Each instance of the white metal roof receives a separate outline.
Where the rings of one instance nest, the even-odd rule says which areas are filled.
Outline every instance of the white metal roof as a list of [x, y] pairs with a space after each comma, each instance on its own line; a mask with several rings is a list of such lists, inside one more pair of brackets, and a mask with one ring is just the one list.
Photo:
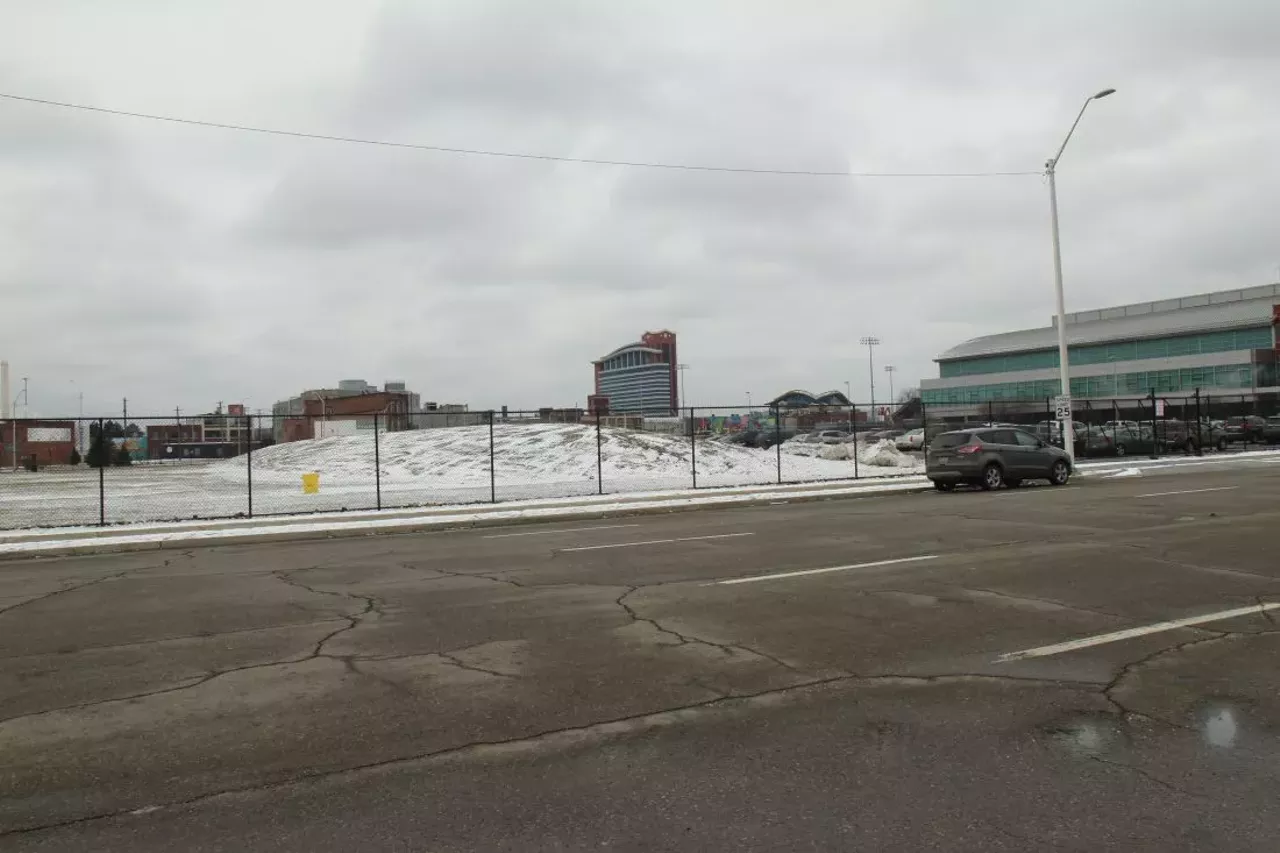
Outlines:
[[[1273, 304], [1280, 300], [1280, 283], [1240, 290], [1227, 291], [1076, 313], [1067, 315], [1067, 340], [1070, 345], [1089, 344], [1210, 331], [1221, 331], [1270, 324]], [[1056, 323], [1050, 326], [974, 338], [949, 349], [934, 359], [940, 361], [1056, 348], [1057, 344]]]

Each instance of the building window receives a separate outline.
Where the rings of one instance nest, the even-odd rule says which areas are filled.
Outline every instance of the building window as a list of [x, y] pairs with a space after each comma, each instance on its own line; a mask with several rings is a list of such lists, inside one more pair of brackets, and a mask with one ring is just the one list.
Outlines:
[[[1268, 349], [1273, 346], [1270, 326], [1260, 326], [1255, 328], [1092, 345], [1070, 347], [1069, 359], [1073, 365], [1102, 364], [1112, 361], [1123, 361], [1259, 349]], [[1054, 368], [1058, 366], [1057, 350], [1045, 350], [1033, 352], [986, 356], [940, 363], [940, 376], [944, 378]]]

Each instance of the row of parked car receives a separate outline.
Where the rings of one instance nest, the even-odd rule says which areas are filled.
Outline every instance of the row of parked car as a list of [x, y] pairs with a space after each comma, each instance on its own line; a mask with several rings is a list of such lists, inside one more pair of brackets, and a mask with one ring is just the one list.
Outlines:
[[[1019, 486], [1024, 480], [1045, 480], [1056, 486], [1065, 485], [1073, 470], [1072, 461], [1053, 437], [1061, 429], [1056, 422], [1045, 421], [1028, 427], [1009, 424], [988, 424], [947, 431], [932, 437], [926, 456], [926, 475], [939, 491], [951, 491], [959, 484], [973, 484], [987, 490]], [[1117, 421], [1098, 426], [1075, 423], [1077, 455], [1081, 455], [1081, 448], [1101, 448], [1109, 445], [1111, 453], [1145, 452], [1158, 448], [1168, 451], [1193, 451], [1205, 443], [1224, 449], [1234, 443], [1280, 444], [1280, 417], [1265, 419], [1251, 415], [1218, 422], [1206, 420], [1190, 423], [1173, 419], [1156, 420], [1155, 424]]]
[[[1202, 448], [1226, 449], [1237, 444], [1280, 445], [1280, 417], [1238, 416], [1224, 420], [1203, 419], [1199, 422], [1160, 418], [1157, 422], [1120, 420], [1093, 426], [1076, 420], [1073, 425], [1075, 455], [1081, 457], [1143, 455], [1152, 453], [1195, 452]], [[817, 429], [804, 434], [785, 428], [780, 431], [771, 429], [743, 431], [725, 436], [724, 441], [765, 449], [801, 434], [806, 442], [835, 444], [853, 441], [853, 434], [843, 429]], [[956, 427], [939, 424], [911, 430], [893, 429], [859, 432], [856, 439], [860, 443], [874, 443], [889, 440], [900, 452], [921, 451], [938, 435]], [[1043, 420], [1033, 424], [987, 423], [975, 427], [1023, 430], [1050, 445], [1062, 446], [1058, 421]]]
[[[1154, 452], [1184, 452], [1191, 453], [1210, 448], [1225, 450], [1236, 444], [1280, 444], [1280, 417], [1239, 416], [1223, 420], [1203, 419], [1198, 422], [1175, 419], [1160, 419], [1153, 422], [1111, 421], [1101, 425], [1090, 425], [1074, 422], [1076, 456], [1122, 456], [1130, 454], [1148, 454]], [[1057, 422], [1042, 422], [1030, 431], [1050, 443], [1061, 444]]]
[[[1238, 416], [1224, 420], [1204, 419], [1198, 422], [1175, 419], [1162, 419], [1155, 421], [1109, 421], [1099, 426], [1073, 421], [1074, 455], [1080, 457], [1124, 456], [1133, 454], [1170, 453], [1195, 453], [1202, 449], [1215, 448], [1221, 451], [1238, 444], [1280, 445], [1280, 417]], [[1048, 444], [1062, 447], [1059, 422], [1046, 420], [1033, 424], [990, 423], [978, 425], [987, 428], [1005, 428], [1023, 430]], [[930, 439], [948, 428], [940, 427], [936, 432], [930, 428]], [[919, 448], [902, 446], [903, 450]]]

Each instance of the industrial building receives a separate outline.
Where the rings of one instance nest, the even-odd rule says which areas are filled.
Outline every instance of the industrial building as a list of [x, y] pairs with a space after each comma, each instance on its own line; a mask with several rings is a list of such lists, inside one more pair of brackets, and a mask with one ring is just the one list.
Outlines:
[[11, 420], [0, 423], [0, 468], [14, 468], [32, 461], [39, 466], [69, 464], [76, 449], [74, 436], [75, 422], [66, 420]]
[[412, 422], [410, 414], [422, 411], [420, 395], [407, 390], [403, 381], [387, 381], [382, 390], [362, 379], [339, 380], [337, 387], [306, 390], [291, 398], [273, 403], [273, 438], [277, 443], [317, 437], [313, 423], [317, 421], [358, 421], [363, 418], [371, 425], [374, 414], [387, 415], [398, 430], [408, 428]]
[[[1280, 283], [1244, 289], [1224, 291], [1067, 314], [1065, 327], [1069, 350], [1070, 395], [1076, 400], [1106, 400], [1143, 397], [1150, 394], [1188, 396], [1198, 391], [1211, 396], [1276, 393], [1276, 327], [1280, 320]], [[1057, 318], [1050, 326], [986, 336], [965, 341], [936, 357], [940, 377], [921, 380], [921, 395], [925, 406], [1040, 401], [1060, 394]]]
[[677, 343], [675, 332], [663, 331], [645, 332], [639, 341], [625, 345], [594, 361], [594, 393], [588, 407], [592, 412], [672, 414], [679, 409]]

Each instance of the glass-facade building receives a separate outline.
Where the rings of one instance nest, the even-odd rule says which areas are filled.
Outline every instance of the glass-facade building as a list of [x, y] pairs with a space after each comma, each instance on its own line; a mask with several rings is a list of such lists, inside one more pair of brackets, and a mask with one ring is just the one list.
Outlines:
[[[1067, 314], [1071, 396], [1077, 399], [1133, 398], [1150, 395], [1226, 394], [1276, 390], [1274, 319], [1280, 304], [1280, 284]], [[993, 335], [967, 341], [938, 356], [939, 378], [922, 380], [921, 393], [924, 404], [948, 405], [1040, 400], [1060, 394], [1056, 323], [1047, 327]]]
[[674, 414], [680, 405], [677, 386], [676, 334], [665, 331], [644, 333], [640, 341], [626, 345], [593, 362], [595, 397], [608, 398], [608, 412], [623, 414]]

